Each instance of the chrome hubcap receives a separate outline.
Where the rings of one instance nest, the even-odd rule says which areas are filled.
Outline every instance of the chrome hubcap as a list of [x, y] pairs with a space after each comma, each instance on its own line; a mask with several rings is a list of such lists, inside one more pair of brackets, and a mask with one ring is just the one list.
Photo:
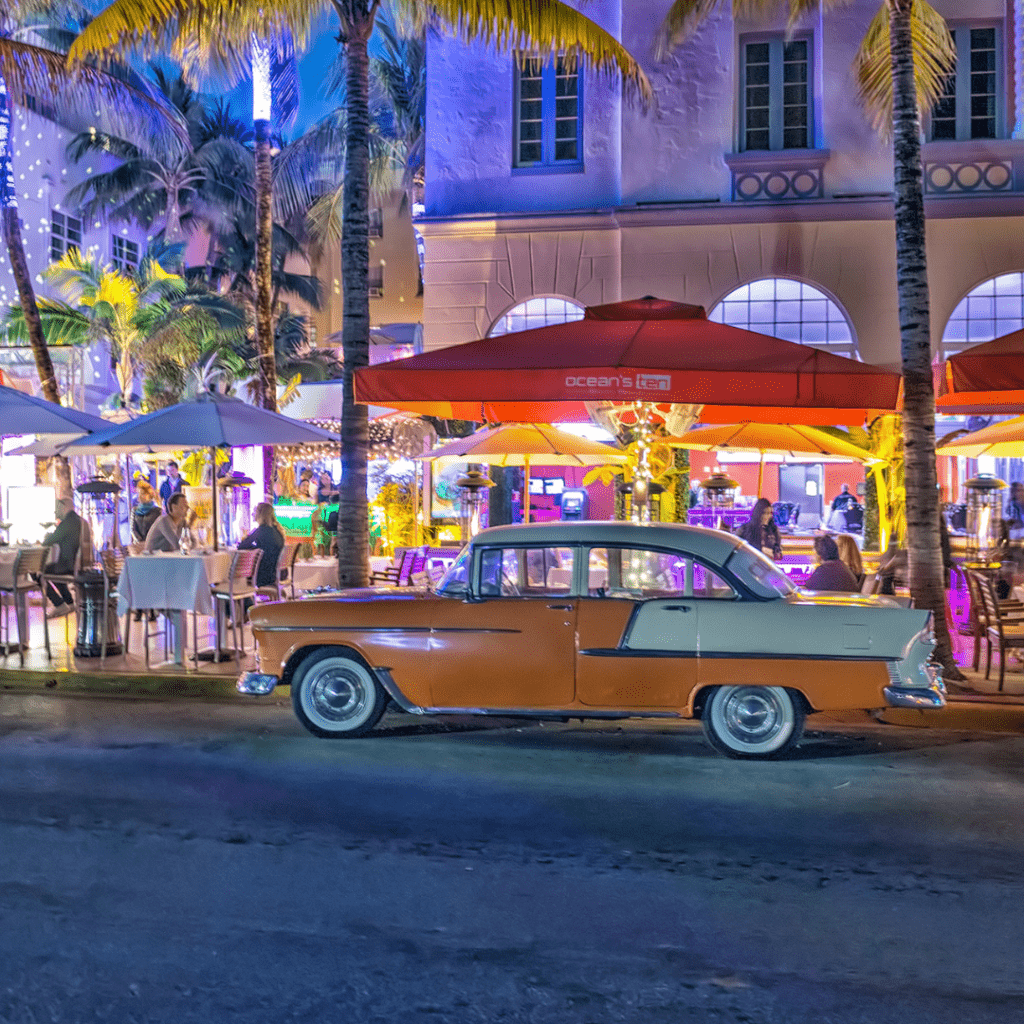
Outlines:
[[338, 723], [357, 718], [365, 711], [369, 699], [369, 695], [363, 681], [355, 672], [345, 666], [331, 666], [323, 669], [311, 683], [309, 690], [312, 709], [323, 721]]
[[779, 704], [771, 693], [760, 690], [745, 689], [737, 691], [730, 696], [724, 709], [724, 717], [728, 728], [733, 735], [745, 742], [763, 742], [772, 738], [785, 726], [786, 721]]

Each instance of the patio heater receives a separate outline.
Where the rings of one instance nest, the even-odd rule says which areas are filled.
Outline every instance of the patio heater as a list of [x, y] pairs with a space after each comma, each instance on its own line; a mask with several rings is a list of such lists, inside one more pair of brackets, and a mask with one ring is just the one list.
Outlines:
[[[97, 478], [93, 478], [79, 485], [75, 489], [82, 497], [82, 515], [89, 523], [97, 548], [104, 548], [111, 545], [120, 546], [118, 500], [121, 488], [113, 482]], [[111, 527], [108, 534], [104, 529], [104, 521], [109, 519]]]
[[478, 466], [469, 465], [465, 474], [456, 480], [456, 486], [460, 488], [460, 520], [461, 542], [466, 543], [480, 531], [480, 514], [484, 493], [495, 484]]
[[220, 535], [224, 545], [235, 546], [249, 533], [251, 523], [250, 488], [254, 483], [253, 479], [242, 474], [233, 474], [217, 481], [220, 491], [219, 511], [220, 515]]
[[737, 490], [739, 486], [737, 481], [727, 476], [724, 472], [718, 471], [711, 475], [700, 484], [705, 493], [705, 502], [708, 507], [717, 510], [733, 508]]
[[995, 555], [1002, 537], [1002, 504], [1001, 491], [1007, 487], [1005, 482], [991, 475], [981, 474], [965, 482], [966, 499], [966, 557], [968, 562], [991, 561]]

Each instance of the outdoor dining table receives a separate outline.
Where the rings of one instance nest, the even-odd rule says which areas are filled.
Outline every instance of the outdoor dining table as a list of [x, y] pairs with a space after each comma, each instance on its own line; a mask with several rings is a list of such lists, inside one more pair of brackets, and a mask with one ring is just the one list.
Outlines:
[[214, 613], [211, 585], [225, 581], [229, 572], [233, 550], [221, 550], [217, 552], [184, 554], [157, 552], [126, 557], [118, 585], [118, 614], [123, 615], [134, 609], [153, 609], [175, 613], [168, 616], [174, 637], [174, 662], [182, 665], [184, 660], [185, 613], [192, 612], [208, 616]]
[[338, 561], [337, 557], [323, 556], [297, 561], [292, 568], [295, 590], [312, 591], [325, 588], [338, 588]]

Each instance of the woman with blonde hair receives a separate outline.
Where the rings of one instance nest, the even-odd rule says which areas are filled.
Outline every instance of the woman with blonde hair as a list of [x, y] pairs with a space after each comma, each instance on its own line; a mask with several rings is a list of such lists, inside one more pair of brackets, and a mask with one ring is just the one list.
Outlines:
[[840, 560], [844, 562], [856, 580], [859, 586], [863, 584], [865, 576], [861, 554], [854, 538], [848, 534], [840, 534], [835, 537]]
[[285, 533], [276, 517], [273, 506], [267, 502], [259, 502], [255, 508], [252, 516], [258, 526], [239, 543], [239, 549], [251, 549], [258, 548], [263, 551], [257, 573], [257, 587], [274, 586], [279, 556], [285, 542]]

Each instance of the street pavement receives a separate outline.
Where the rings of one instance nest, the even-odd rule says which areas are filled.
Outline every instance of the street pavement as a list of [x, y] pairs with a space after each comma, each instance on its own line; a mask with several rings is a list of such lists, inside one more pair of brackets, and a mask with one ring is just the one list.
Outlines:
[[709, 751], [696, 724], [525, 724], [386, 715], [380, 736], [338, 742], [315, 740], [298, 726], [286, 701], [168, 701], [3, 693], [0, 704], [0, 1022], [34, 1022], [490, 1022], [582, 1024], [715, 1021], [769, 1024], [1004, 1022], [1021, 1016], [1020, 928], [1024, 738], [1015, 735], [818, 721], [791, 759], [767, 763], [732, 762]]

